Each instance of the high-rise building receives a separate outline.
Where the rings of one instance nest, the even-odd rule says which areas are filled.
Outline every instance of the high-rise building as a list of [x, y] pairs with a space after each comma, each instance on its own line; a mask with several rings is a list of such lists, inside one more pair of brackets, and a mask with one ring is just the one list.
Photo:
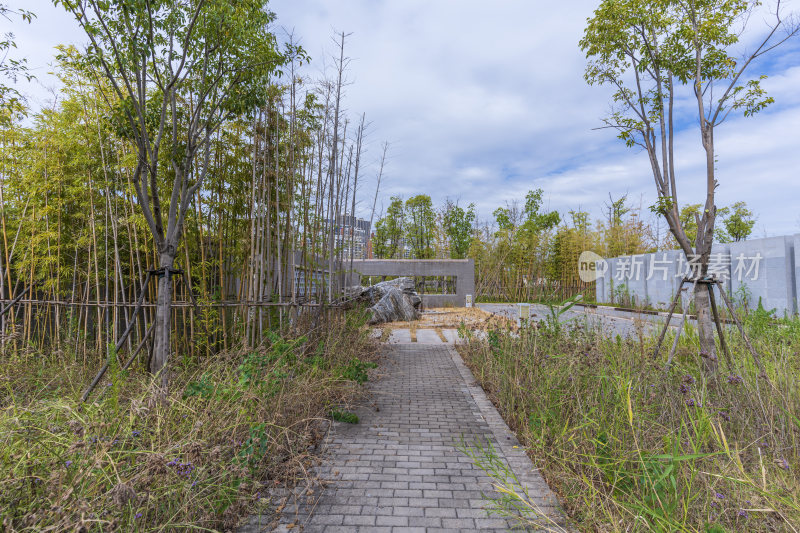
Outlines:
[[335, 245], [341, 252], [343, 258], [350, 258], [352, 244], [353, 259], [365, 259], [368, 255], [368, 248], [370, 241], [370, 222], [351, 215], [337, 217], [336, 224], [334, 229], [336, 237]]

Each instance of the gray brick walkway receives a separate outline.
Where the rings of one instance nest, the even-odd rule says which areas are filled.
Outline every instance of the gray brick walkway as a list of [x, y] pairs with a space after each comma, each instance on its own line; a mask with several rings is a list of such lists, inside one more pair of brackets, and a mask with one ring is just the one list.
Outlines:
[[[520, 481], [527, 485], [538, 506], [550, 516], [558, 516], [557, 502], [517, 442], [453, 348], [448, 345], [403, 344], [385, 346], [380, 378], [370, 383], [370, 404], [356, 410], [360, 424], [333, 423], [326, 460], [316, 470], [326, 486], [284, 508], [278, 531], [334, 532], [341, 531], [397, 532], [402, 531], [508, 531], [513, 524], [495, 516], [489, 516], [485, 508], [488, 504], [483, 495], [495, 496], [490, 480], [470, 459], [457, 449], [462, 437], [468, 442], [491, 442], [512, 468]], [[261, 524], [267, 519], [256, 516], [240, 533], [268, 530]]]

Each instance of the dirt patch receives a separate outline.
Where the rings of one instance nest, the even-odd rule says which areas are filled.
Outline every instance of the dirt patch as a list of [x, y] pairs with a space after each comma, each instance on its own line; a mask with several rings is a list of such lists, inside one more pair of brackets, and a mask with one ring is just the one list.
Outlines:
[[411, 329], [413, 334], [418, 329], [432, 329], [436, 330], [447, 329], [457, 329], [463, 325], [470, 330], [510, 329], [515, 332], [518, 328], [517, 324], [512, 320], [506, 317], [486, 311], [476, 307], [470, 308], [430, 308], [421, 313], [419, 320], [411, 322], [396, 322], [386, 323], [381, 326], [384, 330], [403, 329]]

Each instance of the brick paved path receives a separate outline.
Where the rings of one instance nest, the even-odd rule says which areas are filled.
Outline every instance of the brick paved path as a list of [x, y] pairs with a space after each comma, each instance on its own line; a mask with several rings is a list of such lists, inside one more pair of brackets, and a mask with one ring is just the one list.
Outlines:
[[[385, 345], [385, 358], [380, 369], [383, 376], [371, 383], [371, 404], [358, 409], [360, 424], [334, 423], [326, 460], [318, 469], [319, 476], [328, 482], [317, 494], [302, 497], [299, 504], [287, 506], [283, 511], [279, 531], [300, 529], [307, 532], [362, 531], [376, 532], [419, 531], [507, 531], [514, 524], [486, 513], [487, 500], [481, 495], [496, 496], [489, 479], [469, 458], [457, 449], [462, 437], [469, 443], [490, 441], [512, 468], [520, 481], [526, 484], [540, 508], [550, 516], [558, 516], [554, 497], [516, 441], [453, 348], [446, 344], [428, 345], [416, 344]], [[262, 531], [259, 516], [240, 532]]]

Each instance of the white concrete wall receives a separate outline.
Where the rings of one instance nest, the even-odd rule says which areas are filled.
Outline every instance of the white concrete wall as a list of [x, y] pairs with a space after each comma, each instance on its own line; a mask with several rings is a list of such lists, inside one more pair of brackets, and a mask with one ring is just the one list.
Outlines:
[[[760, 298], [763, 306], [768, 310], [775, 309], [778, 314], [798, 314], [800, 297], [800, 233], [795, 235], [757, 239], [727, 244], [715, 244], [712, 250], [711, 264], [716, 266], [708, 273], [714, 273], [722, 280], [727, 291], [734, 294], [744, 285], [751, 295], [751, 305], [756, 306]], [[664, 309], [668, 307], [688, 266], [680, 250], [606, 259], [609, 268], [596, 282], [596, 297], [599, 302], [611, 303], [614, 289], [624, 284], [636, 302]]]

